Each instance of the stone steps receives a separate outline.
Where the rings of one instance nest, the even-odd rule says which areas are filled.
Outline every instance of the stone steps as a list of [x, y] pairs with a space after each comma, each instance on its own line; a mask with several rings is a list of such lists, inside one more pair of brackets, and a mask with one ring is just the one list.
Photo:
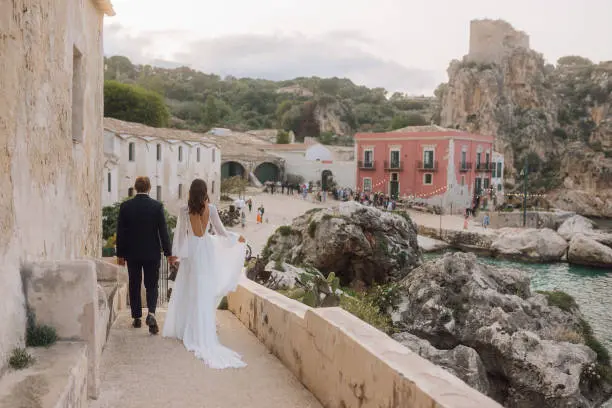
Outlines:
[[35, 348], [27, 350], [37, 359], [32, 366], [22, 370], [9, 370], [2, 378], [0, 382], [0, 408], [78, 408], [87, 406], [87, 380], [88, 372], [87, 345], [83, 342], [60, 342], [49, 348]]

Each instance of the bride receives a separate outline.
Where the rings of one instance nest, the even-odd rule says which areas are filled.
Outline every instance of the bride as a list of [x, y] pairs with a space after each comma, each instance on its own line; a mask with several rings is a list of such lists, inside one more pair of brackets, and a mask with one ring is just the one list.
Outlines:
[[[169, 305], [163, 330], [163, 337], [182, 339], [184, 346], [210, 367], [218, 369], [245, 367], [240, 355], [219, 343], [216, 331], [216, 310], [220, 301], [228, 292], [233, 291], [242, 275], [242, 269], [246, 250], [244, 237], [227, 231], [224, 227], [215, 206], [209, 203], [206, 182], [195, 178], [190, 187], [187, 207], [183, 207], [180, 211], [174, 236], [173, 252], [181, 261]], [[212, 235], [208, 232], [211, 224], [217, 235]]]

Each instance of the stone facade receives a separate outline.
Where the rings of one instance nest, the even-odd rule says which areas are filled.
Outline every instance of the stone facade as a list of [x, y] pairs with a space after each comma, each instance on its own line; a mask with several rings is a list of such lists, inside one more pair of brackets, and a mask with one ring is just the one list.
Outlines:
[[177, 215], [179, 207], [186, 204], [190, 184], [196, 177], [207, 181], [209, 196], [214, 203], [220, 199], [221, 152], [215, 143], [202, 134], [172, 129], [152, 128], [141, 124], [126, 122], [110, 118], [104, 118], [104, 178], [102, 182], [102, 206], [109, 206], [133, 194], [133, 186], [137, 176], [149, 176], [152, 185], [151, 197], [162, 201], [170, 213]]
[[0, 2], [0, 87], [2, 94], [0, 102], [0, 209], [0, 297], [2, 304], [0, 308], [0, 367], [4, 366], [12, 348], [24, 343], [25, 311], [20, 269], [25, 262], [49, 259], [72, 259], [84, 256], [97, 256], [101, 249], [101, 212], [99, 188], [102, 167], [103, 67], [102, 31], [104, 13], [113, 14], [108, 1], [46, 0], [15, 0]]
[[514, 49], [519, 48], [529, 49], [529, 36], [524, 32], [515, 30], [510, 24], [502, 20], [495, 20], [486, 19], [482, 20], [472, 20], [470, 26], [470, 36], [469, 53], [467, 56], [468, 61], [484, 64], [498, 63]]

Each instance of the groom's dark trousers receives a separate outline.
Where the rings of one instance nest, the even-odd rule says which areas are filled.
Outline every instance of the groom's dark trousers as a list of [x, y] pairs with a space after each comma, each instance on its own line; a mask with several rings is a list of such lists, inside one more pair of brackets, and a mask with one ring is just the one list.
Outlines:
[[162, 250], [167, 257], [171, 255], [171, 248], [167, 225], [165, 219], [163, 205], [146, 194], [138, 194], [133, 198], [121, 203], [117, 225], [117, 256], [125, 259], [127, 263], [129, 279], [129, 294], [132, 318], [142, 318], [141, 285], [143, 278], [146, 291], [147, 308], [150, 313], [155, 313], [158, 297], [158, 289], [159, 269]]

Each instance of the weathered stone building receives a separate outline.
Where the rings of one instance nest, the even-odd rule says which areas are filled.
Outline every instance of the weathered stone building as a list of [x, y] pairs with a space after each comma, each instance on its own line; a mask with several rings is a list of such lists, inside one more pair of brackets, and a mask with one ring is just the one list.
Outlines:
[[184, 130], [149, 127], [141, 124], [127, 122], [111, 118], [104, 118], [104, 179], [102, 183], [102, 206], [108, 206], [134, 194], [133, 187], [137, 176], [149, 176], [152, 185], [151, 197], [161, 201], [172, 214], [176, 215], [181, 205], [185, 205], [190, 185], [195, 178], [201, 178], [207, 182], [209, 196], [213, 202], [220, 200], [221, 152], [213, 137]]
[[101, 249], [100, 179], [102, 174], [103, 58], [102, 36], [104, 15], [114, 15], [109, 0], [13, 0], [0, 2], [0, 278], [0, 372], [12, 349], [24, 343], [25, 319], [25, 302], [20, 271], [31, 262], [97, 256]]

